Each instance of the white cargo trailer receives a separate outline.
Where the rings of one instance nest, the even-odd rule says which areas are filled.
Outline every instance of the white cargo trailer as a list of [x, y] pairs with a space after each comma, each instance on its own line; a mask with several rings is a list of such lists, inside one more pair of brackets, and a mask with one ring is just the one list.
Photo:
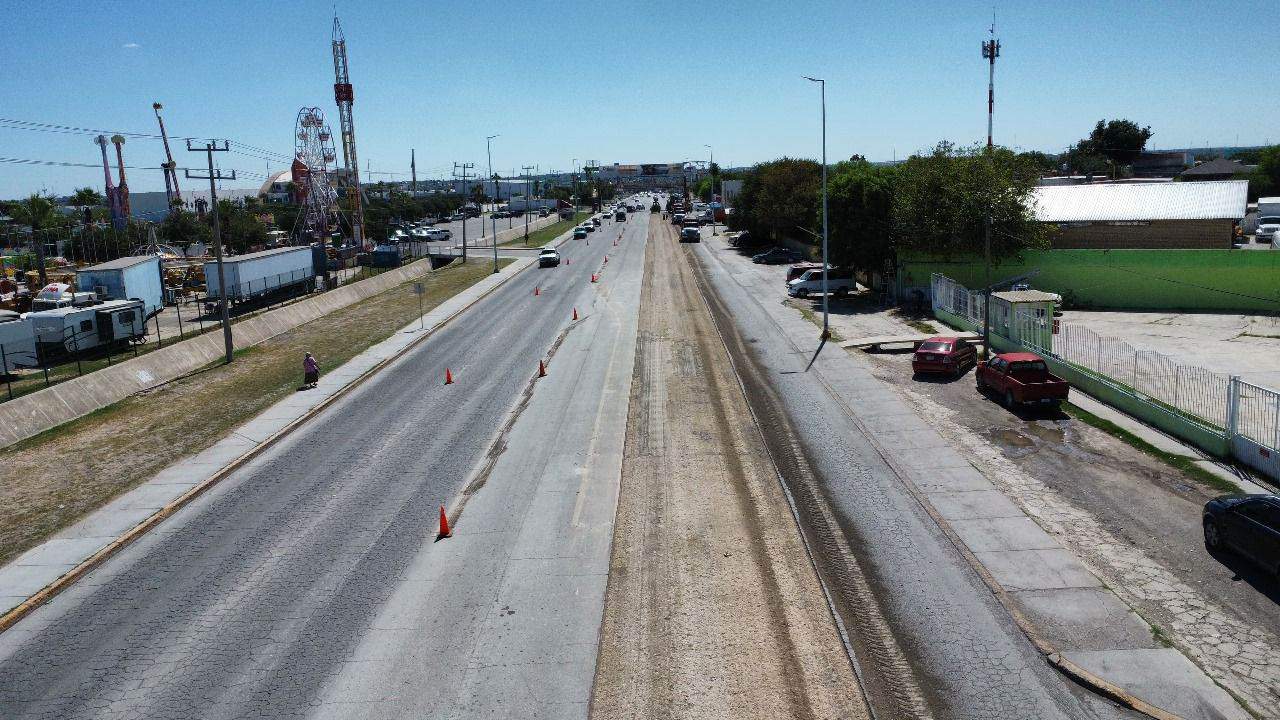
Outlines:
[[[312, 247], [308, 246], [296, 246], [276, 249], [236, 256], [224, 257], [223, 265], [228, 299], [233, 303], [244, 302], [263, 295], [289, 288], [310, 290], [314, 286], [315, 272]], [[222, 297], [216, 261], [207, 261], [204, 265], [207, 293], [210, 298]]]
[[135, 299], [143, 302], [146, 317], [150, 317], [163, 309], [163, 282], [160, 257], [153, 255], [123, 257], [77, 271], [76, 282], [78, 290], [92, 292], [98, 300], [120, 300]]

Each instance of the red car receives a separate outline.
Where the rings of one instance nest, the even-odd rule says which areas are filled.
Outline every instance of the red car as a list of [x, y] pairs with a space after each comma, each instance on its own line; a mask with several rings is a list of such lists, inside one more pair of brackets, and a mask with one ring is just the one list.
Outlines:
[[959, 376], [969, 367], [976, 363], [977, 355], [975, 346], [965, 340], [954, 337], [937, 336], [924, 341], [917, 349], [912, 360], [913, 373], [938, 373]]

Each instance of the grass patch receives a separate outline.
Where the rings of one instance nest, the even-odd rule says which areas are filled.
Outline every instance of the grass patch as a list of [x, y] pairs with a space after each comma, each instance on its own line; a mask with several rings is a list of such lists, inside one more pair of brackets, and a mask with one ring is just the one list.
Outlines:
[[0, 450], [6, 481], [0, 484], [0, 565], [157, 473], [176, 460], [207, 449], [239, 425], [296, 391], [302, 380], [301, 359], [306, 350], [315, 354], [323, 372], [329, 372], [418, 318], [419, 301], [411, 291], [412, 281], [426, 284], [422, 307], [425, 313], [493, 272], [489, 263], [452, 264], [297, 327], [250, 348], [237, 351], [231, 365], [216, 362], [199, 371], [155, 389], [135, 395]]
[[[799, 306], [797, 308], [804, 318], [818, 327], [822, 327], [822, 321], [820, 316], [817, 312], [810, 308]], [[833, 328], [829, 328], [830, 336], [830, 341], [838, 343], [844, 341], [844, 337]]]
[[1063, 411], [1081, 421], [1116, 438], [1121, 441], [1159, 460], [1205, 486], [1224, 493], [1237, 493], [1241, 490], [1236, 484], [1211, 472], [1196, 464], [1199, 458], [1167, 452], [1158, 448], [1132, 433], [1110, 421], [1095, 415], [1069, 402], [1061, 404]]
[[[592, 215], [588, 211], [578, 211], [572, 219], [562, 219], [548, 226], [529, 233], [527, 247], [539, 247], [550, 242], [560, 235], [570, 230]], [[518, 246], [526, 246], [524, 235], [499, 244], [499, 247]]]

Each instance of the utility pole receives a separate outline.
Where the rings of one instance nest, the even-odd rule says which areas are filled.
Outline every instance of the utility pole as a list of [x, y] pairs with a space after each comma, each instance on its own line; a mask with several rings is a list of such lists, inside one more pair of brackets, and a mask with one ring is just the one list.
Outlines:
[[229, 320], [228, 294], [225, 281], [219, 211], [216, 193], [216, 180], [236, 180], [235, 170], [231, 170], [228, 174], [214, 168], [213, 152], [225, 152], [229, 150], [229, 141], [211, 140], [197, 145], [188, 139], [187, 150], [193, 152], [206, 152], [209, 170], [204, 175], [197, 171], [186, 170], [185, 174], [188, 179], [208, 179], [210, 184], [210, 202], [212, 210], [213, 233], [219, 292], [220, 317], [222, 325], [225, 350], [225, 362], [229, 364], [233, 358], [233, 345], [232, 332]]
[[598, 181], [593, 175], [593, 173], [598, 173], [599, 167], [598, 162], [589, 160], [583, 167], [587, 177], [587, 185], [592, 189], [592, 200], [591, 204], [593, 213], [600, 211], [597, 205], [600, 196], [599, 192]]
[[411, 148], [411, 176], [412, 180], [411, 191], [411, 197], [416, 198], [418, 188], [416, 174], [416, 151]]
[[462, 196], [463, 200], [462, 211], [463, 218], [462, 223], [462, 234], [463, 238], [462, 245], [462, 263], [465, 264], [467, 260], [467, 219], [466, 207], [468, 188], [467, 181], [473, 177], [468, 171], [474, 168], [474, 163], [461, 163], [454, 162], [454, 175], [455, 179], [460, 178], [463, 183], [463, 187]]
[[828, 248], [828, 216], [827, 183], [826, 130], [825, 97], [825, 80], [806, 76], [807, 80], [820, 84], [821, 92], [822, 153], [822, 186], [823, 200], [822, 207], [823, 211], [822, 260], [823, 318], [823, 327], [821, 340], [822, 344], [830, 337], [829, 326], [829, 301], [828, 274], [829, 263]]
[[[492, 162], [491, 145], [491, 140], [501, 136], [499, 133], [491, 136], [486, 136], [486, 149], [488, 161], [488, 180], [494, 182], [495, 186], [494, 198], [500, 199], [500, 192], [497, 181], [494, 177]], [[492, 221], [492, 207], [491, 210], [491, 224], [494, 228], [493, 237], [493, 241], [495, 261], [495, 274], [497, 271], [497, 253], [496, 230], [496, 221]], [[482, 237], [484, 232], [483, 219], [483, 211], [481, 217], [481, 221]], [[481, 183], [482, 191], [484, 188], [484, 182]]]
[[529, 240], [529, 214], [531, 195], [531, 181], [529, 171], [534, 169], [536, 166], [522, 166], [525, 176], [526, 184], [524, 188], [524, 212], [525, 220], [524, 243], [527, 247]]
[[[712, 146], [704, 143], [704, 147], [708, 148], [710, 157], [709, 161], [708, 170], [711, 181], [711, 196], [710, 201], [712, 218], [713, 232], [713, 236], [718, 234], [716, 228], [715, 208], [714, 205], [716, 201], [716, 192], [715, 183], [716, 175], [713, 171], [715, 166], [714, 159], [714, 152]], [[824, 184], [824, 201], [825, 199], [825, 182]], [[824, 174], [825, 172], [825, 157], [824, 159]], [[824, 151], [825, 149], [825, 139], [824, 141]]]

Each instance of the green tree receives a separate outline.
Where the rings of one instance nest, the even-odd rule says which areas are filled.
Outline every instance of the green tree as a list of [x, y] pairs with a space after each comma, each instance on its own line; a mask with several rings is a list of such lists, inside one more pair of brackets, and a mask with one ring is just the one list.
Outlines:
[[1019, 157], [1023, 160], [1038, 168], [1043, 172], [1052, 172], [1058, 170], [1060, 165], [1058, 157], [1035, 150], [1019, 153]]
[[1252, 199], [1280, 194], [1280, 145], [1273, 145], [1258, 150], [1257, 168], [1249, 175], [1249, 194]]
[[897, 173], [894, 167], [876, 166], [864, 160], [839, 163], [829, 171], [828, 191], [829, 221], [829, 257], [833, 266], [872, 271], [879, 271], [893, 254], [893, 221], [892, 216], [894, 188]]
[[90, 187], [83, 187], [75, 190], [68, 202], [69, 205], [83, 209], [83, 208], [100, 206], [104, 204], [105, 200], [102, 194]]
[[790, 236], [812, 242], [812, 234], [817, 232], [817, 221], [820, 204], [821, 166], [817, 161], [785, 158], [758, 164], [745, 176], [738, 198], [732, 224], [737, 229], [746, 229], [762, 237], [773, 239]]
[[984, 247], [984, 218], [991, 217], [991, 244], [993, 261], [1017, 255], [1024, 250], [1048, 247], [1048, 228], [1035, 219], [1031, 204], [1032, 191], [1039, 177], [1039, 168], [1004, 147], [988, 151], [980, 146], [959, 149], [944, 141], [929, 154], [913, 156], [899, 166], [893, 197], [893, 222], [897, 248], [942, 256], [982, 255]]
[[55, 202], [51, 196], [41, 193], [33, 193], [27, 198], [12, 205], [9, 212], [17, 222], [30, 226], [32, 233], [32, 243], [35, 249], [39, 282], [42, 287], [47, 284], [45, 239], [39, 232], [60, 224]]
[[1153, 133], [1149, 127], [1141, 127], [1128, 119], [1118, 120], [1099, 120], [1088, 137], [1080, 142], [1090, 154], [1106, 157], [1116, 166], [1130, 165], [1139, 157]]
[[182, 247], [195, 242], [210, 243], [212, 239], [212, 230], [209, 224], [200, 221], [194, 213], [180, 209], [174, 209], [157, 228], [157, 235], [164, 242]]

